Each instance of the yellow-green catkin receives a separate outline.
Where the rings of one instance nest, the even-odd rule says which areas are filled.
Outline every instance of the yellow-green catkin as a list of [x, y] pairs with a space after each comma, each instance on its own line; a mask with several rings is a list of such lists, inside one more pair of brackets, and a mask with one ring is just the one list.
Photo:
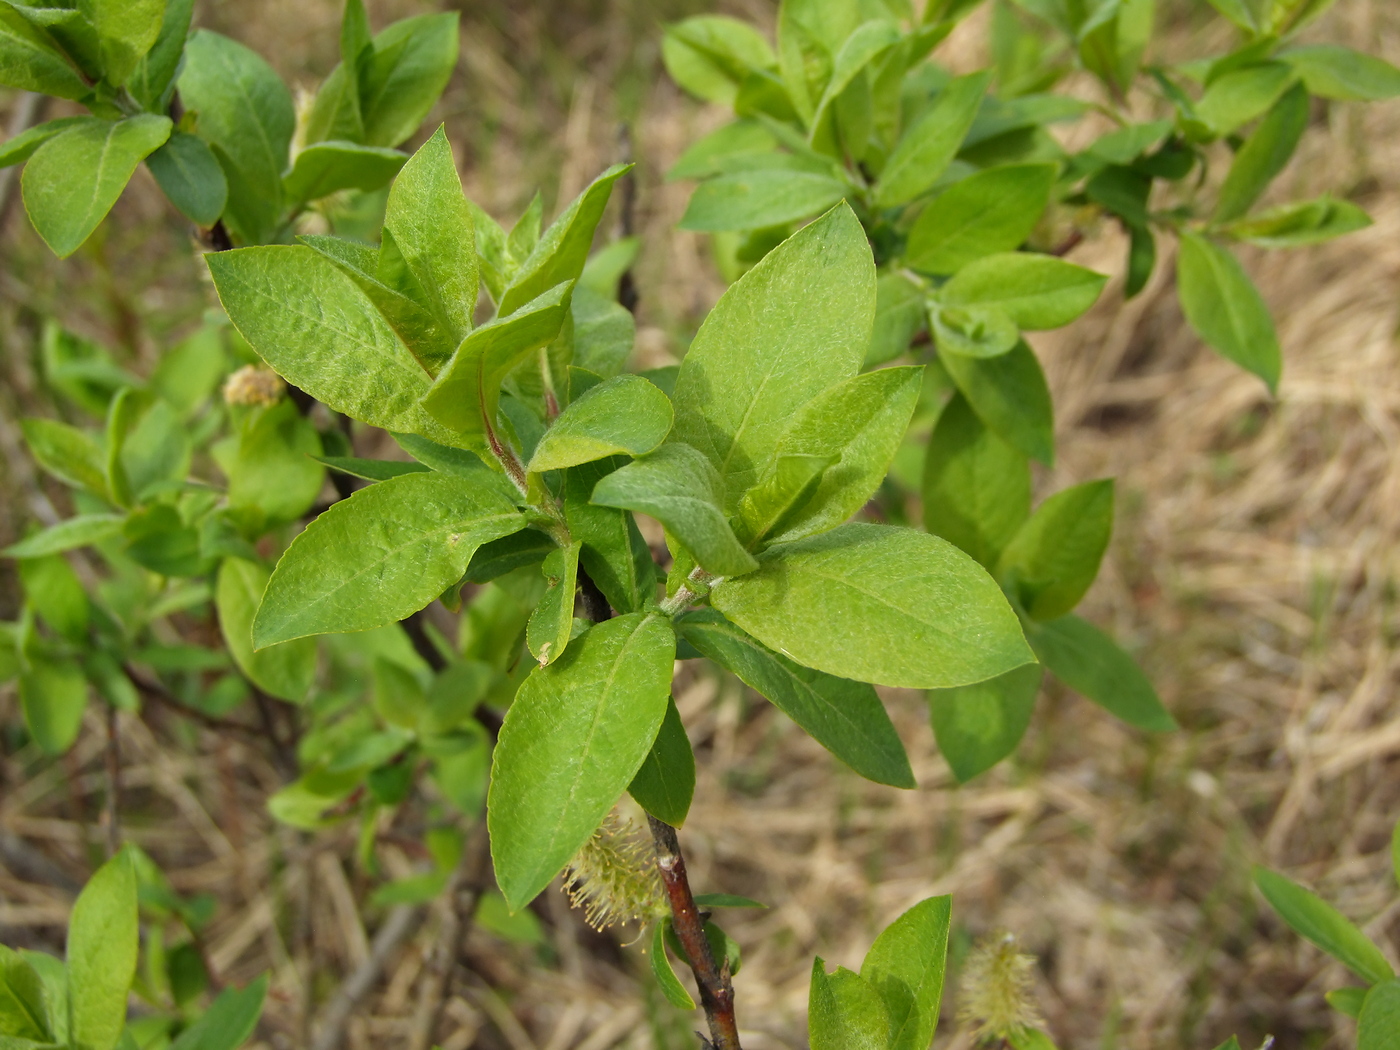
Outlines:
[[976, 1040], [1003, 1039], [1042, 1024], [1032, 996], [1032, 972], [1036, 961], [1033, 956], [1019, 952], [1016, 940], [1011, 933], [999, 933], [980, 943], [968, 957], [962, 979], [962, 1000], [959, 1016], [962, 1023], [969, 1026]]
[[650, 844], [639, 839], [632, 824], [611, 812], [592, 837], [571, 861], [565, 872], [564, 889], [574, 907], [583, 908], [588, 925], [600, 930], [616, 924], [633, 921], [648, 922], [667, 913], [666, 900]]

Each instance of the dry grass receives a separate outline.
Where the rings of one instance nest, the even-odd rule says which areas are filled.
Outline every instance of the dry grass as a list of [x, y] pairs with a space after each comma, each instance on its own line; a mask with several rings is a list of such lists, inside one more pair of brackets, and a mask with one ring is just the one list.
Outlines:
[[[1348, 978], [1261, 908], [1247, 884], [1250, 863], [1269, 863], [1319, 888], [1396, 957], [1399, 909], [1384, 844], [1400, 810], [1400, 710], [1396, 705], [1395, 549], [1400, 529], [1400, 299], [1400, 106], [1333, 107], [1283, 180], [1285, 190], [1350, 189], [1377, 223], [1334, 246], [1247, 259], [1279, 319], [1287, 366], [1279, 396], [1204, 350], [1180, 320], [1167, 266], [1136, 301], [1121, 305], [1116, 276], [1098, 309], [1069, 330], [1036, 340], [1055, 392], [1061, 457], [1041, 491], [1104, 475], [1119, 478], [1120, 524], [1106, 568], [1084, 611], [1137, 651], [1184, 730], [1151, 740], [1061, 690], [1045, 696], [1015, 760], [959, 789], [936, 752], [920, 695], [888, 693], [921, 788], [903, 793], [861, 782], [763, 702], [710, 674], [690, 672], [677, 695], [701, 765], [695, 806], [683, 836], [696, 885], [765, 899], [772, 909], [724, 917], [746, 952], [738, 1003], [749, 1050], [802, 1046], [809, 959], [855, 966], [878, 928], [929, 893], [954, 893], [956, 962], [974, 937], [1005, 927], [1040, 957], [1035, 989], [1050, 1030], [1063, 1048], [1205, 1049], [1237, 1031], [1247, 1047], [1274, 1033], [1281, 1047], [1349, 1047], [1355, 1035], [1321, 998]], [[621, 1], [609, 6], [464, 3], [463, 70], [442, 107], [472, 195], [507, 217], [539, 186], [562, 199], [613, 158], [619, 117], [637, 122], [644, 246], [639, 349], [649, 364], [673, 356], [720, 290], [700, 239], [671, 230], [687, 194], [659, 176], [695, 133], [719, 121], [655, 79], [654, 7]], [[381, 915], [348, 907], [369, 885], [352, 867], [353, 831], [311, 837], [272, 827], [261, 801], [282, 782], [261, 748], [173, 724], [159, 712], [123, 722], [131, 836], [157, 856], [181, 891], [212, 891], [221, 902], [208, 947], [221, 976], [241, 981], [270, 966], [275, 990], [260, 1037], [278, 1050], [306, 1045], [320, 1006], [365, 952]], [[541, 954], [472, 930], [436, 1036], [445, 1050], [688, 1047], [694, 1022], [659, 1004], [639, 950], [586, 930], [554, 891], [540, 905], [551, 943]], [[46, 260], [20, 222], [10, 226], [3, 288], [9, 375], [4, 411], [33, 397], [24, 359], [30, 312], [56, 309], [73, 325], [124, 346], [135, 368], [152, 361], [170, 322], [198, 314], [203, 294], [179, 257], [180, 232], [146, 191], [124, 201], [103, 246], [61, 266]], [[49, 766], [21, 753], [0, 766], [0, 824], [80, 878], [98, 851], [90, 825], [101, 797], [101, 727], [94, 721], [69, 759]], [[264, 3], [208, 3], [205, 19], [274, 52], [281, 69], [311, 82], [331, 61], [333, 5]], [[400, 954], [348, 1032], [352, 1048], [406, 1043], [439, 920], [434, 916]], [[56, 945], [68, 898], [0, 866], [0, 925], [9, 939]], [[1400, 61], [1400, 13], [1389, 0], [1341, 0], [1322, 33]], [[1119, 275], [1125, 245], [1110, 230], [1076, 250], [1075, 260]], [[965, 1048], [953, 985], [938, 1046]], [[387, 0], [370, 5], [377, 22], [426, 5]], [[1205, 44], [1182, 28], [1167, 45], [1185, 55]], [[24, 511], [9, 498], [0, 528], [13, 535]], [[174, 265], [138, 245], [149, 238], [177, 250]], [[101, 297], [66, 298], [95, 281]], [[24, 480], [10, 465], [6, 493]]]

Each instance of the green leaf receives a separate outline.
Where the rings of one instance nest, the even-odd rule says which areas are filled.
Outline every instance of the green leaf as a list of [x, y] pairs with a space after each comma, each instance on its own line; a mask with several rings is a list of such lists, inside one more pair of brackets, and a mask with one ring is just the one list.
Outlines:
[[40, 1043], [54, 1043], [48, 1019], [43, 983], [31, 964], [22, 956], [8, 947], [0, 946], [0, 1030], [8, 1037]]
[[704, 136], [689, 146], [667, 173], [666, 180], [701, 179], [722, 173], [726, 161], [736, 157], [754, 154], [767, 154], [777, 149], [777, 139], [759, 123], [751, 120], [738, 120]]
[[427, 472], [431, 469], [423, 464], [409, 461], [366, 459], [355, 457], [315, 456], [314, 459], [337, 471], [370, 481], [383, 481], [406, 474]]
[[630, 165], [614, 165], [592, 182], [544, 232], [503, 293], [499, 305], [499, 315], [506, 316], [564, 282], [577, 280], [584, 268], [596, 229], [608, 202], [614, 183], [630, 170]]
[[869, 685], [822, 673], [803, 666], [771, 650], [713, 611], [696, 611], [677, 620], [679, 635], [699, 652], [723, 666], [770, 701], [855, 772], [875, 782], [903, 788], [916, 787], [904, 747], [879, 697]]
[[871, 339], [863, 367], [869, 369], [902, 355], [909, 349], [911, 341], [925, 322], [925, 295], [922, 289], [900, 273], [889, 273], [880, 276], [877, 282], [877, 303]]
[[536, 448], [527, 468], [531, 474], [563, 468], [613, 455], [643, 456], [657, 449], [671, 430], [674, 409], [666, 395], [646, 379], [635, 375], [621, 375], [595, 386], [569, 404], [547, 431]]
[[1397, 1050], [1400, 1046], [1400, 981], [1392, 979], [1374, 986], [1366, 996], [1359, 1018], [1357, 1050]]
[[115, 1050], [126, 1022], [127, 998], [134, 978], [139, 944], [139, 931], [136, 875], [130, 852], [125, 850], [116, 854], [94, 874], [76, 900], [69, 921], [66, 958], [71, 994], [71, 1039], [77, 1044], [96, 1050]]
[[823, 961], [819, 956], [814, 962], [810, 988], [808, 1025], [811, 1050], [890, 1050], [892, 1027], [889, 1011], [877, 989], [860, 975], [841, 967], [829, 977], [825, 972]]
[[953, 355], [976, 358], [990, 358], [1005, 354], [1017, 345], [1020, 335], [1017, 325], [1004, 313], [996, 307], [983, 305], [961, 306], [945, 305], [932, 300], [929, 304], [929, 322], [934, 341], [941, 355]]
[[1281, 368], [1281, 353], [1273, 322], [1266, 304], [1234, 255], [1225, 249], [1195, 233], [1182, 230], [1177, 269], [1178, 292], [1183, 310], [1190, 325], [1204, 341], [1224, 356], [1264, 380], [1271, 392], [1276, 390]]
[[290, 382], [334, 410], [383, 429], [419, 433], [440, 443], [454, 443], [453, 435], [427, 414], [418, 402], [430, 389], [431, 379], [360, 288], [327, 258], [304, 246], [267, 246], [212, 253], [205, 256], [224, 308], [237, 329], [270, 366]]
[[718, 473], [702, 453], [686, 444], [670, 443], [603, 478], [593, 490], [592, 503], [645, 513], [657, 519], [686, 546], [701, 566], [715, 575], [732, 576], [754, 571], [758, 564], [738, 541], [722, 510], [723, 491]]
[[[70, 1026], [69, 1007], [70, 1000], [68, 975], [62, 960], [47, 952], [20, 948], [17, 953], [27, 961], [37, 974], [42, 985], [48, 1010], [48, 1020], [53, 1032], [55, 1042], [61, 1046], [67, 1044]], [[33, 1050], [23, 1047], [18, 1050]]]
[[45, 754], [54, 755], [64, 754], [77, 738], [88, 699], [88, 685], [81, 668], [69, 661], [55, 662], [36, 656], [30, 656], [30, 668], [21, 672], [19, 680], [19, 695], [25, 723], [30, 735]]
[[922, 487], [923, 517], [926, 530], [953, 543], [989, 570], [995, 567], [1002, 550], [1029, 516], [1031, 482], [1028, 458], [987, 427], [959, 394], [942, 410], [928, 443]]
[[690, 742], [678, 711], [673, 700], [668, 700], [667, 712], [651, 748], [628, 788], [633, 799], [654, 817], [678, 828], [683, 826], [692, 800], [695, 784], [695, 762]]
[[147, 165], [162, 190], [179, 211], [198, 226], [211, 227], [223, 213], [227, 201], [228, 185], [222, 168], [208, 145], [196, 136], [174, 129], [166, 143], [146, 158]]
[[770, 68], [776, 64], [772, 50], [761, 34], [747, 23], [726, 16], [697, 16], [668, 27], [662, 39], [662, 58], [668, 74], [680, 87], [703, 100], [732, 105], [735, 100], [739, 87], [751, 71]]
[[254, 649], [309, 635], [365, 630], [400, 620], [422, 608], [462, 577], [477, 547], [523, 528], [524, 519], [489, 482], [435, 473], [406, 475], [370, 486], [333, 505], [293, 540], [274, 571], [253, 625]]
[[0, 83], [15, 88], [77, 101], [90, 93], [90, 88], [44, 32], [32, 25], [17, 11], [8, 5], [0, 5]]
[[1369, 988], [1350, 987], [1331, 991], [1324, 994], [1325, 999], [1330, 1006], [1347, 1016], [1355, 1019], [1360, 1017]]
[[31, 128], [9, 138], [0, 146], [0, 167], [14, 166], [28, 160], [41, 145], [72, 127], [84, 124], [103, 124], [108, 123], [92, 116], [77, 116], [55, 119]]
[[541, 665], [551, 664], [560, 657], [569, 643], [573, 625], [573, 615], [577, 591], [577, 570], [581, 544], [576, 541], [565, 548], [557, 548], [545, 557], [542, 568], [548, 586], [530, 618], [527, 629], [527, 645], [531, 653]]
[[999, 561], [996, 576], [1016, 589], [1023, 607], [1037, 620], [1054, 620], [1068, 613], [1076, 606], [1095, 579], [1113, 527], [1114, 485], [1111, 478], [1077, 485], [1048, 497], [1008, 543]]
[[1018, 252], [993, 255], [971, 263], [959, 271], [939, 292], [940, 301], [952, 305], [989, 305], [998, 309], [1023, 330], [1049, 330], [1068, 324], [1094, 304], [1107, 280], [1105, 276], [1047, 255]]
[[53, 630], [81, 645], [87, 641], [86, 634], [89, 621], [89, 601], [82, 585], [68, 561], [58, 554], [24, 560], [17, 566], [27, 602]]
[[934, 103], [902, 137], [886, 163], [875, 186], [875, 203], [882, 208], [906, 204], [931, 189], [944, 173], [956, 155], [976, 116], [991, 77], [990, 70], [951, 79], [937, 97]]
[[86, 546], [119, 533], [125, 520], [124, 515], [101, 513], [76, 516], [29, 536], [0, 551], [4, 556], [14, 558], [36, 558]]
[[393, 23], [373, 38], [372, 53], [359, 70], [360, 105], [365, 145], [383, 147], [398, 146], [416, 131], [443, 92], [457, 63], [459, 43], [459, 16], [456, 11], [407, 18]]
[[759, 571], [723, 582], [712, 591], [712, 604], [762, 643], [805, 665], [835, 675], [878, 684], [914, 688], [950, 687], [990, 678], [1034, 659], [1000, 590], [980, 566], [945, 540], [906, 529], [866, 524], [848, 524], [817, 537], [776, 545], [761, 555]]
[[197, 134], [211, 146], [223, 167], [228, 183], [228, 200], [223, 218], [234, 236], [245, 245], [272, 241], [282, 218], [283, 202], [281, 182], [296, 121], [291, 93], [267, 62], [243, 45], [209, 30], [197, 30], [188, 40], [178, 87], [184, 107], [198, 115]]
[[716, 232], [765, 228], [803, 219], [825, 211], [845, 198], [850, 189], [844, 182], [826, 175], [811, 172], [782, 170], [762, 170], [721, 176], [705, 181], [694, 192], [679, 225], [681, 229], [704, 232]]
[[40, 418], [28, 418], [21, 421], [23, 435], [31, 453], [42, 468], [67, 484], [86, 489], [100, 496], [106, 496], [107, 490], [105, 458], [96, 441], [87, 432], [56, 420]]
[[1236, 155], [1222, 187], [1213, 218], [1215, 222], [1226, 222], [1244, 216], [1276, 176], [1282, 171], [1295, 151], [1308, 122], [1309, 102], [1307, 91], [1299, 84], [1294, 84], [1267, 113]]
[[[878, 488], [906, 432], [918, 400], [923, 372], [921, 365], [881, 369], [845, 380], [815, 397], [799, 410], [777, 443], [774, 464], [762, 482], [741, 502], [740, 513], [745, 522], [772, 541], [792, 540], [825, 531], [844, 522], [863, 507]], [[759, 500], [787, 458], [800, 457], [829, 461], [808, 495], [785, 506]]]
[[583, 543], [581, 563], [615, 610], [634, 613], [655, 599], [657, 586], [655, 561], [630, 512], [590, 503], [597, 482], [619, 466], [620, 460], [610, 458], [567, 469], [565, 485], [565, 516], [571, 535]]
[[1341, 962], [1360, 978], [1375, 985], [1392, 981], [1396, 975], [1378, 947], [1334, 907], [1285, 877], [1262, 867], [1255, 866], [1253, 873], [1254, 883], [1264, 897], [1294, 931]]
[[313, 144], [328, 140], [343, 140], [356, 143], [364, 141], [364, 130], [360, 99], [360, 70], [373, 51], [368, 18], [362, 0], [346, 0], [339, 35], [341, 61], [322, 83], [304, 121], [303, 141]]
[[932, 274], [952, 274], [974, 260], [996, 253], [1010, 251], [1021, 245], [1031, 233], [1045, 209], [1057, 174], [1054, 164], [1019, 164], [989, 169], [964, 178], [934, 199], [921, 213], [910, 232], [906, 252], [906, 263], [917, 270]]
[[961, 687], [929, 691], [930, 716], [939, 749], [960, 783], [965, 783], [995, 765], [1014, 751], [1027, 729], [1042, 678], [1042, 667], [1027, 664], [990, 680]]
[[558, 335], [567, 315], [572, 284], [567, 282], [554, 287], [507, 316], [500, 317], [472, 332], [460, 345], [423, 398], [422, 407], [453, 434], [456, 441], [484, 441], [485, 435], [494, 429], [502, 381], [531, 353], [548, 344]]
[[257, 510], [265, 526], [301, 518], [313, 504], [324, 482], [324, 472], [315, 460], [323, 450], [321, 436], [289, 398], [272, 406], [253, 410], [238, 429], [237, 446], [219, 460], [228, 480], [228, 502], [231, 508]]
[[651, 967], [664, 996], [671, 1005], [681, 1010], [694, 1010], [697, 1005], [676, 976], [666, 954], [665, 937], [666, 920], [656, 922], [653, 934], [650, 954]]
[[552, 666], [534, 669], [519, 690], [506, 716], [494, 754], [488, 805], [488, 824], [496, 878], [512, 911], [518, 911], [543, 890], [592, 834], [641, 767], [666, 714], [675, 648], [674, 636], [664, 616], [636, 613], [601, 622], [573, 641], [563, 658]]
[[1337, 100], [1377, 101], [1400, 96], [1400, 69], [1380, 58], [1337, 45], [1322, 44], [1288, 49], [1276, 57], [1289, 64], [1302, 79], [1309, 94]]
[[1314, 200], [1285, 205], [1259, 213], [1251, 218], [1235, 221], [1223, 227], [1221, 231], [1236, 239], [1265, 248], [1286, 248], [1320, 243], [1372, 225], [1372, 221], [1365, 211], [1350, 202], [1324, 196]]
[[99, 35], [105, 79], [114, 86], [123, 86], [141, 60], [155, 43], [160, 33], [165, 12], [166, 0], [84, 0], [81, 8]]
[[263, 975], [241, 989], [226, 988], [197, 1020], [182, 1031], [170, 1045], [170, 1050], [237, 1050], [252, 1034], [262, 1010], [268, 984], [268, 975]]
[[1010, 352], [991, 358], [979, 358], [952, 353], [940, 355], [940, 359], [962, 394], [982, 421], [1011, 446], [1030, 458], [1051, 466], [1054, 460], [1054, 429], [1052, 405], [1046, 380], [1034, 353], [1023, 339]]
[[[441, 126], [403, 168], [390, 191], [385, 218], [386, 239], [379, 256], [379, 279], [392, 288], [418, 301], [442, 327], [449, 345], [439, 359], [428, 362], [435, 369], [472, 330], [478, 291], [478, 269], [474, 227], [444, 130]], [[392, 266], [389, 243], [396, 249], [405, 273]]]
[[1280, 62], [1268, 62], [1226, 73], [1212, 82], [1195, 108], [1197, 117], [1206, 123], [1217, 136], [1229, 134], [1268, 111], [1283, 95], [1295, 81], [1296, 74], [1287, 64]]
[[168, 140], [172, 125], [168, 117], [142, 114], [119, 121], [77, 124], [41, 145], [25, 167], [21, 180], [25, 207], [38, 233], [60, 259], [73, 253], [90, 236], [115, 203], [142, 160]]
[[1025, 622], [1026, 636], [1039, 659], [1051, 673], [1065, 684], [1129, 724], [1148, 731], [1165, 732], [1177, 729], [1176, 722], [1162, 704], [1152, 684], [1133, 659], [1106, 634], [1079, 617], [1072, 615], [1044, 623]]
[[128, 90], [148, 112], [161, 112], [168, 109], [173, 81], [179, 69], [191, 22], [194, 0], [166, 0], [160, 31], [154, 44], [137, 65], [127, 83]]
[[926, 1050], [931, 1041], [938, 1020], [944, 982], [951, 907], [951, 897], [943, 896], [929, 898], [913, 906], [882, 931], [865, 957], [860, 974], [880, 995], [891, 1019], [889, 1050]]
[[272, 696], [294, 703], [304, 700], [314, 680], [317, 660], [317, 645], [313, 639], [300, 639], [253, 651], [252, 626], [270, 575], [261, 565], [239, 558], [229, 557], [224, 559], [218, 573], [215, 598], [220, 628], [231, 655], [245, 675], [258, 687]]
[[287, 199], [296, 202], [314, 201], [343, 190], [375, 191], [388, 184], [406, 163], [408, 155], [391, 148], [366, 146], [339, 140], [330, 140], [312, 144], [299, 152], [291, 170], [283, 177], [283, 187]]
[[869, 341], [875, 305], [875, 270], [863, 229], [848, 206], [841, 205], [788, 238], [724, 293], [701, 327], [681, 365], [674, 396], [676, 419], [673, 437], [703, 451], [723, 477], [725, 510], [732, 513], [747, 490], [763, 477], [795, 412], [826, 389], [857, 374]]

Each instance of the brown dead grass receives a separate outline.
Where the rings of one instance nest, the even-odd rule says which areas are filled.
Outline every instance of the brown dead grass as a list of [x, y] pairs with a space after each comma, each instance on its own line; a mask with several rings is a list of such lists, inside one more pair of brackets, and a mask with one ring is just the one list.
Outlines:
[[[887, 703], [908, 745], [920, 789], [903, 793], [861, 782], [763, 702], [710, 674], [689, 672], [677, 696], [701, 764], [695, 805], [682, 837], [696, 886], [757, 896], [772, 908], [724, 916], [745, 951], [738, 1006], [749, 1050], [802, 1046], [810, 957], [855, 967], [879, 927], [927, 894], [954, 894], [955, 963], [976, 935], [1009, 928], [1040, 958], [1036, 994], [1061, 1047], [1210, 1048], [1237, 1031], [1247, 1047], [1274, 1033], [1281, 1047], [1350, 1047], [1355, 1033], [1321, 999], [1347, 975], [1282, 927], [1249, 890], [1249, 865], [1266, 862], [1320, 889], [1396, 957], [1399, 907], [1384, 845], [1400, 810], [1400, 711], [1396, 705], [1396, 544], [1400, 527], [1400, 297], [1400, 105], [1331, 108], [1282, 182], [1283, 190], [1346, 189], [1372, 211], [1376, 226], [1328, 247], [1246, 258], [1279, 320], [1287, 367], [1278, 397], [1203, 349], [1181, 320], [1166, 265], [1139, 299], [1122, 305], [1116, 276], [1099, 307], [1071, 329], [1035, 340], [1054, 388], [1061, 453], [1041, 492], [1102, 475], [1119, 478], [1120, 525], [1104, 572], [1084, 610], [1138, 653], [1184, 730], [1150, 739], [1058, 689], [1044, 696], [1017, 758], [960, 789], [934, 747], [920, 695], [892, 690]], [[471, 195], [507, 218], [536, 190], [564, 200], [617, 154], [617, 119], [636, 118], [643, 236], [639, 353], [651, 364], [673, 357], [721, 289], [700, 239], [671, 230], [689, 192], [659, 177], [689, 140], [722, 119], [655, 81], [654, 8], [616, 4], [464, 4], [463, 69], [442, 107]], [[349, 905], [369, 884], [352, 866], [353, 831], [309, 837], [271, 826], [261, 803], [282, 781], [260, 747], [182, 728], [155, 711], [146, 722], [123, 718], [130, 836], [157, 856], [182, 892], [212, 891], [221, 903], [207, 946], [220, 975], [239, 981], [271, 967], [275, 988], [260, 1038], [279, 1050], [307, 1045], [318, 1010], [373, 937]], [[659, 1004], [640, 951], [586, 931], [553, 891], [539, 905], [551, 937], [544, 957], [472, 930], [435, 1037], [446, 1050], [687, 1047], [699, 1022]], [[187, 276], [152, 270], [145, 285], [108, 263], [153, 234], [178, 244], [179, 232], [143, 192], [123, 204], [102, 251], [56, 267], [15, 222], [5, 283], [10, 381], [4, 409], [31, 396], [24, 358], [25, 302], [111, 340], [131, 314], [130, 359], [149, 363], [160, 340], [157, 315], [199, 310], [199, 290]], [[48, 767], [23, 754], [4, 761], [0, 823], [81, 878], [98, 852], [90, 825], [100, 804], [102, 729], [94, 720], [71, 757]], [[333, 4], [208, 3], [205, 21], [251, 41], [308, 84], [332, 62]], [[352, 1048], [404, 1045], [438, 923], [430, 917], [349, 1028]], [[9, 938], [56, 945], [68, 898], [0, 866], [0, 923]], [[1343, 0], [1318, 33], [1400, 61], [1400, 13], [1389, 0]], [[1108, 229], [1075, 252], [1074, 260], [1118, 276], [1125, 245]], [[952, 981], [939, 1047], [964, 1049]], [[104, 273], [113, 293], [100, 301], [62, 299]], [[423, 3], [372, 2], [375, 21], [424, 9]], [[1167, 44], [1178, 55], [1207, 45], [1183, 27]], [[23, 514], [16, 499], [6, 509], [12, 533]], [[385, 862], [403, 869], [410, 860], [390, 849]]]

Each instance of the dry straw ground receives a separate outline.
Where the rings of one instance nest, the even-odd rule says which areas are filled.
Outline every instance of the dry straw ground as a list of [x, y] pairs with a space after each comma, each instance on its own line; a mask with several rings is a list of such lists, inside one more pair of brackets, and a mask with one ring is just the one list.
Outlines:
[[[1054, 385], [1062, 459], [1042, 491], [1102, 475], [1119, 477], [1121, 516], [1111, 553], [1086, 610], [1140, 654], [1184, 730], [1150, 741], [1069, 694], [1045, 695], [1016, 760], [959, 789], [938, 757], [919, 696], [893, 691], [886, 699], [908, 743], [920, 790], [902, 793], [860, 782], [763, 703], [713, 676], [694, 676], [677, 695], [701, 763], [697, 800], [683, 836], [697, 886], [752, 895], [773, 905], [727, 923], [746, 951], [738, 1007], [751, 1050], [801, 1047], [810, 956], [855, 966], [878, 927], [929, 893], [955, 894], [955, 961], [975, 936], [1006, 928], [1039, 956], [1036, 994], [1061, 1047], [1205, 1050], [1236, 1031], [1248, 1047], [1272, 1032], [1281, 1048], [1350, 1046], [1353, 1033], [1321, 1000], [1345, 975], [1281, 927], [1249, 891], [1248, 865], [1263, 861], [1319, 888], [1397, 957], [1400, 911], [1383, 844], [1400, 811], [1396, 548], [1400, 535], [1400, 105], [1319, 109], [1307, 144], [1281, 181], [1280, 194], [1332, 187], [1367, 206], [1376, 225], [1333, 246], [1246, 259], [1278, 317], [1287, 366], [1278, 398], [1204, 350], [1180, 319], [1166, 266], [1142, 296], [1123, 307], [1116, 275], [1098, 309], [1067, 331], [1036, 341]], [[548, 199], [570, 195], [617, 153], [617, 120], [635, 124], [643, 226], [639, 352], [652, 364], [673, 356], [720, 290], [701, 240], [672, 230], [688, 192], [660, 178], [688, 140], [720, 120], [657, 79], [655, 21], [700, 8], [699, 2], [463, 3], [463, 63], [441, 110], [475, 199], [507, 218], [540, 186]], [[177, 726], [159, 711], [123, 721], [130, 835], [159, 859], [181, 891], [212, 891], [221, 904], [207, 940], [220, 976], [241, 981], [271, 966], [275, 990], [258, 1039], [279, 1050], [309, 1045], [335, 987], [368, 956], [384, 915], [355, 908], [369, 887], [352, 865], [353, 829], [310, 837], [271, 826], [261, 804], [282, 779], [261, 745]], [[434, 1038], [446, 1049], [594, 1050], [691, 1046], [688, 1023], [656, 999], [640, 951], [586, 930], [555, 892], [541, 906], [550, 946], [536, 951], [469, 931]], [[62, 266], [48, 260], [17, 216], [3, 241], [4, 415], [37, 410], [30, 362], [35, 317], [48, 311], [117, 348], [138, 371], [206, 304], [183, 234], [147, 186], [127, 195], [102, 243]], [[56, 946], [69, 899], [64, 887], [89, 870], [102, 791], [100, 726], [94, 721], [71, 757], [47, 766], [25, 752], [0, 758], [0, 940]], [[310, 87], [333, 60], [335, 4], [205, 1], [201, 18], [271, 54], [282, 71]], [[443, 941], [443, 915], [435, 911], [390, 964], [347, 1030], [351, 1048], [422, 1046], [429, 1033], [415, 1018], [420, 998], [434, 994], [433, 946]], [[1391, 0], [1343, 0], [1314, 33], [1400, 60], [1400, 7]], [[9, 540], [33, 511], [33, 480], [7, 431], [0, 481], [0, 539]], [[1196, 3], [1169, 4], [1164, 53], [1182, 58], [1225, 46]], [[1124, 243], [1108, 228], [1076, 250], [1074, 260], [1120, 275]], [[960, 1049], [954, 984], [938, 1046]], [[975, 63], [976, 23], [950, 45], [956, 65]], [[371, 0], [377, 23], [432, 4]], [[0, 615], [13, 611], [13, 578], [1, 577]], [[0, 693], [0, 720], [17, 716], [11, 691]], [[727, 5], [767, 19], [765, 2]]]

